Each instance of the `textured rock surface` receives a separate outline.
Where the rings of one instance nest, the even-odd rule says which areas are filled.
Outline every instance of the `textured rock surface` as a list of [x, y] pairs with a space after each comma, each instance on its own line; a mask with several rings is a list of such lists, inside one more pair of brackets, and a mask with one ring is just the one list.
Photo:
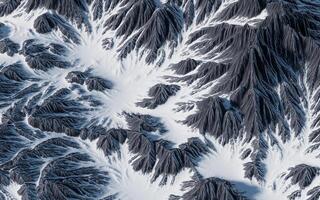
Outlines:
[[152, 98], [146, 98], [141, 101], [142, 102], [137, 103], [137, 105], [146, 108], [153, 109], [160, 105], [165, 104], [168, 99], [172, 96], [173, 96], [180, 90], [180, 86], [176, 85], [170, 85], [160, 84], [154, 85], [156, 86], [151, 87], [148, 93], [148, 95]]
[[1, 0], [0, 8], [0, 200], [150, 200], [256, 200], [318, 200], [320, 196], [320, 45], [320, 2], [308, 0]]
[[182, 196], [182, 199], [187, 200], [196, 199], [200, 199], [217, 200], [215, 199], [224, 200], [243, 200], [247, 199], [240, 194], [234, 187], [231, 183], [225, 180], [217, 178], [210, 178], [202, 180], [186, 182], [184, 186], [185, 187], [192, 187], [192, 189], [191, 189]]

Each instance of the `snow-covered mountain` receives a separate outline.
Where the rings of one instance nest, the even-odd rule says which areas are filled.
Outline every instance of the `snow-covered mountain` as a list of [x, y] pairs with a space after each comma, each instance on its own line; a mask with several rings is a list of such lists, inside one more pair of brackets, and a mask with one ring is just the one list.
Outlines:
[[0, 200], [202, 200], [320, 200], [320, 0], [312, 0], [0, 0], [0, 110], [1, 114], [0, 135]]

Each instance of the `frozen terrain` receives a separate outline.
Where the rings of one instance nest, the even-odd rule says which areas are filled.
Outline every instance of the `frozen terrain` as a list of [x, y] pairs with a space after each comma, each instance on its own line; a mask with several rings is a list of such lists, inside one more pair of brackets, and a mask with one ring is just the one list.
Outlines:
[[0, 0], [0, 200], [274, 200], [320, 200], [320, 0]]

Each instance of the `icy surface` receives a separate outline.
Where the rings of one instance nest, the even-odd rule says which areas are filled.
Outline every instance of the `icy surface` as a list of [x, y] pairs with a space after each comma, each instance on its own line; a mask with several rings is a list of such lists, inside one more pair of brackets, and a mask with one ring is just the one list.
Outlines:
[[320, 2], [308, 0], [1, 0], [0, 8], [0, 200], [227, 200], [320, 200], [320, 114]]

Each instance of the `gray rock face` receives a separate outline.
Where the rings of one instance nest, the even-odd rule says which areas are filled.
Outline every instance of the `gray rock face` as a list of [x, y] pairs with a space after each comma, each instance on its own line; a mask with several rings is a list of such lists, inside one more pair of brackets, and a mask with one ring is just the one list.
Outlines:
[[[198, 138], [189, 138], [187, 142], [180, 145], [176, 148], [173, 148], [170, 142], [159, 138], [155, 136], [151, 136], [149, 132], [159, 131], [161, 134], [165, 131], [162, 126], [156, 119], [151, 116], [147, 116], [136, 114], [129, 114], [127, 119], [130, 129], [127, 133], [127, 138], [130, 151], [137, 155], [132, 161], [133, 169], [137, 171], [141, 171], [144, 173], [150, 173], [154, 170], [152, 181], [156, 181], [161, 175], [161, 184], [167, 184], [167, 180], [168, 176], [175, 176], [182, 170], [186, 168], [194, 169], [196, 165], [196, 160], [208, 152], [209, 150], [206, 144]], [[159, 162], [155, 162], [158, 158]]]
[[110, 155], [114, 152], [119, 152], [120, 148], [120, 144], [122, 144], [126, 141], [127, 135], [127, 131], [122, 129], [111, 129], [105, 132], [106, 133], [101, 134], [97, 143], [97, 147], [103, 150], [103, 151], [106, 156]]
[[44, 131], [51, 131], [61, 133], [66, 133], [72, 136], [79, 136], [82, 125], [84, 123], [85, 119], [79, 115], [81, 111], [85, 111], [85, 109], [81, 109], [81, 105], [75, 101], [65, 99], [70, 91], [66, 89], [63, 89], [44, 101], [40, 106], [36, 106], [32, 111], [28, 121], [31, 125]]
[[266, 8], [267, 2], [266, 0], [254, 0], [250, 2], [250, 6], [248, 6], [248, 2], [247, 2], [244, 0], [240, 0], [236, 2], [235, 2], [230, 5], [219, 14], [217, 18], [220, 20], [227, 20], [236, 17], [246, 17], [250, 18], [254, 17], [258, 15], [262, 12], [262, 10]]
[[47, 47], [41, 44], [37, 44], [35, 40], [29, 40], [24, 42], [22, 49], [22, 53], [25, 57], [25, 61], [26, 61], [30, 68], [45, 71], [55, 67], [60, 68], [67, 68], [71, 66], [71, 64], [67, 61], [60, 55], [54, 54], [48, 51], [50, 47]]
[[158, 141], [156, 145], [157, 151], [157, 156], [159, 160], [155, 167], [155, 173], [153, 177], [154, 180], [158, 178], [162, 174], [164, 175], [161, 182], [165, 184], [168, 175], [177, 175], [182, 169], [189, 168], [194, 169], [196, 166], [196, 160], [200, 158], [204, 154], [208, 153], [208, 149], [205, 143], [203, 143], [200, 139], [196, 138], [189, 138], [187, 142], [180, 145], [179, 144], [179, 148], [170, 148], [170, 144], [166, 141], [162, 140]]
[[207, 1], [203, 0], [196, 0], [195, 7], [195, 8], [199, 13], [196, 19], [196, 23], [198, 24], [202, 22], [205, 18], [209, 16], [211, 12], [214, 12], [218, 10], [221, 5], [222, 1], [220, 0], [211, 0]]
[[141, 132], [154, 132], [158, 131], [161, 133], [167, 132], [164, 126], [160, 121], [160, 118], [155, 117], [150, 115], [146, 115], [130, 113], [128, 114], [126, 114], [126, 120], [130, 129], [131, 130]]
[[184, 200], [191, 200], [195, 199], [200, 200], [244, 200], [248, 199], [244, 197], [241, 193], [237, 191], [231, 183], [225, 180], [217, 178], [210, 178], [196, 181], [192, 181], [185, 183], [184, 187], [189, 188], [187, 187], [191, 187], [192, 189], [185, 193], [181, 198]]
[[193, 59], [188, 58], [188, 59], [180, 61], [181, 62], [172, 65], [172, 69], [175, 70], [176, 73], [180, 75], [184, 75], [196, 69], [196, 68], [200, 63], [200, 62]]
[[58, 12], [61, 15], [72, 20], [73, 20], [79, 25], [84, 22], [86, 18], [85, 17], [87, 10], [87, 4], [85, 0], [70, 0], [72, 1], [64, 0], [55, 1], [53, 0], [39, 0], [41, 1], [33, 0], [28, 0], [26, 6], [25, 4], [26, 10], [27, 12], [31, 12], [33, 10], [41, 8], [45, 8], [49, 10], [53, 10]]
[[201, 134], [209, 134], [214, 136], [222, 142], [222, 144], [226, 144], [231, 140], [236, 139], [240, 136], [240, 132], [241, 116], [226, 100], [221, 98], [210, 97], [204, 100], [197, 103], [198, 109], [197, 113], [189, 116], [184, 122], [186, 124], [194, 128], [198, 128]]
[[[146, 62], [150, 63], [154, 62], [158, 55], [158, 51], [163, 44], [167, 41], [178, 41], [179, 35], [182, 29], [183, 25], [183, 16], [182, 12], [178, 7], [173, 5], [166, 4], [161, 7], [157, 8], [151, 15], [149, 20], [144, 24], [144, 29], [139, 31], [135, 34], [121, 47], [120, 52], [120, 57], [124, 58], [135, 48], [139, 48], [144, 47], [150, 51], [146, 57]], [[155, 41], [154, 38], [159, 38]], [[146, 8], [149, 10], [152, 8]]]
[[6, 66], [2, 68], [0, 73], [6, 77], [7, 79], [19, 82], [22, 82], [31, 78], [32, 78], [30, 74], [28, 74], [21, 63], [14, 63], [14, 64]]
[[57, 26], [56, 19], [54, 19], [54, 16], [48, 13], [45, 13], [37, 18], [34, 23], [34, 27], [38, 33], [42, 33], [42, 34], [51, 32], [52, 30], [56, 29]]
[[21, 3], [23, 1], [19, 0], [5, 0], [0, 3], [0, 15], [1, 17], [12, 13]]
[[0, 41], [0, 53], [4, 54], [5, 52], [7, 55], [12, 57], [14, 54], [18, 53], [19, 48], [20, 48], [19, 44], [15, 43], [11, 40], [8, 38], [6, 38]]
[[[81, 163], [92, 162], [90, 158], [87, 155], [79, 153], [73, 153], [68, 155], [63, 158], [58, 159], [50, 163], [43, 171], [38, 188], [39, 197], [43, 199], [50, 198], [54, 197], [58, 199], [64, 199], [81, 198], [94, 199], [99, 198], [100, 188], [96, 186], [102, 186], [108, 184], [108, 175], [96, 169], [94, 165], [87, 167], [77, 167], [79, 162]], [[74, 183], [77, 182], [81, 184], [75, 185]], [[58, 187], [63, 184], [62, 188]], [[52, 188], [56, 188], [56, 190], [52, 190]], [[71, 167], [75, 165], [75, 168]], [[62, 169], [64, 169], [62, 173]]]
[[113, 85], [112, 82], [99, 77], [90, 77], [86, 79], [85, 84], [87, 85], [87, 89], [90, 91], [95, 90], [99, 91], [103, 91], [112, 89]]
[[[273, 199], [286, 198], [292, 200], [318, 200], [320, 196], [319, 176], [320, 122], [320, 1], [298, 0], [240, 0], [234, 1], [210, 0], [1, 0], [0, 5], [0, 176], [0, 200], [13, 200], [17, 194], [23, 200], [121, 200], [150, 198], [148, 192], [156, 191], [155, 200], [215, 200]], [[141, 88], [149, 92], [144, 95]]]
[[151, 87], [148, 94], [151, 98], [146, 98], [142, 100], [143, 101], [137, 103], [137, 105], [143, 107], [151, 109], [153, 109], [160, 105], [165, 104], [168, 99], [172, 96], [173, 96], [180, 90], [180, 86], [176, 85], [168, 85], [162, 84], [158, 84], [152, 87]]
[[309, 166], [305, 164], [301, 164], [299, 165], [298, 165], [289, 169], [290, 171], [290, 173], [284, 178], [287, 179], [291, 179], [291, 183], [294, 184], [299, 184], [299, 187], [303, 189], [304, 188], [310, 185], [314, 178], [318, 175], [319, 175], [320, 168]]
[[80, 43], [80, 37], [79, 35], [69, 23], [69, 22], [57, 14], [55, 13], [44, 13], [36, 18], [33, 26], [36, 31], [41, 34], [46, 34], [56, 30], [58, 30], [62, 32], [66, 38], [76, 43]]
[[188, 84], [192, 84], [197, 81], [198, 81], [195, 88], [200, 88], [206, 85], [207, 84], [211, 83], [219, 78], [227, 71], [228, 67], [227, 65], [219, 63], [211, 62], [205, 62], [207, 63], [202, 63], [198, 68], [197, 72], [193, 74], [188, 75], [183, 77], [178, 77], [177, 80], [180, 81], [186, 82]]
[[309, 195], [307, 196], [311, 196], [306, 200], [315, 200], [319, 198], [320, 196], [320, 186], [316, 186], [318, 187], [315, 187], [310, 190], [309, 190], [307, 194]]
[[85, 81], [86, 77], [86, 74], [82, 72], [78, 71], [71, 71], [73, 72], [69, 72], [65, 78], [68, 82], [73, 83], [77, 83], [83, 85]]

